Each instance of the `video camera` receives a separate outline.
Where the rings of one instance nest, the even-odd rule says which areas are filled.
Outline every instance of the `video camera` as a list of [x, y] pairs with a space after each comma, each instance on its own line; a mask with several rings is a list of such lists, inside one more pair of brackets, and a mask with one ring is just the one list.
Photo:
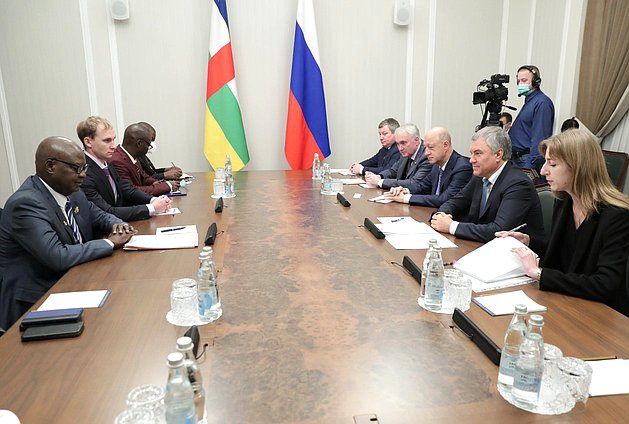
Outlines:
[[473, 104], [486, 104], [485, 110], [480, 125], [475, 129], [477, 130], [486, 126], [501, 126], [499, 119], [503, 106], [503, 102], [508, 99], [508, 88], [503, 85], [509, 82], [510, 78], [508, 74], [493, 74], [489, 80], [484, 79], [477, 84], [477, 91], [473, 93]]

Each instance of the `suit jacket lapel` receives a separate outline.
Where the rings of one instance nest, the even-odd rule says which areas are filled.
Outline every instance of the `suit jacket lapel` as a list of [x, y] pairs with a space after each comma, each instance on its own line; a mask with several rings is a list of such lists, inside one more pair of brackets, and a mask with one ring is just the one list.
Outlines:
[[59, 205], [46, 187], [41, 182], [37, 176], [32, 177], [34, 188], [38, 190], [41, 194], [47, 207], [57, 219], [52, 219], [51, 224], [57, 229], [57, 233], [61, 235], [64, 234], [67, 236], [65, 240], [61, 240], [65, 243], [74, 244], [76, 243], [72, 229], [69, 225], [68, 221], [61, 209]]
[[[495, 183], [491, 185], [490, 193], [487, 199], [486, 205], [484, 210], [480, 212], [479, 218], [485, 214], [491, 208], [491, 204], [496, 201], [496, 198], [500, 195], [495, 193], [501, 193], [500, 187], [504, 180], [512, 165], [508, 162], [503, 169]], [[482, 194], [482, 181], [481, 183], [481, 196]]]

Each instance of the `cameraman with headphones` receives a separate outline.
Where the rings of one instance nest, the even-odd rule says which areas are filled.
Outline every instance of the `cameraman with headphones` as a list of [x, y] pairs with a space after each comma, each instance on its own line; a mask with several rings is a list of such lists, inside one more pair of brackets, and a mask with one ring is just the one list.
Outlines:
[[518, 86], [518, 96], [525, 96], [525, 102], [518, 115], [512, 125], [509, 133], [512, 143], [512, 158], [515, 164], [523, 168], [533, 168], [539, 173], [544, 161], [538, 150], [539, 143], [552, 135], [555, 115], [553, 101], [540, 90], [541, 81], [539, 69], [533, 65], [523, 65], [518, 69], [516, 77]]

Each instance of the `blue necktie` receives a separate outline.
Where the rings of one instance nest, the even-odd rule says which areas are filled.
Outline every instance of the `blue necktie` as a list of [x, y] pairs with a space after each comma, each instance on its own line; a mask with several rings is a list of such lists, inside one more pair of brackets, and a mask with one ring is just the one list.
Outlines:
[[65, 209], [68, 218], [69, 224], [72, 228], [75, 239], [78, 243], [82, 243], [82, 240], [79, 228], [77, 223], [75, 219], [74, 212], [72, 209], [72, 206], [69, 200], [66, 202]]
[[444, 171], [440, 168], [439, 171], [437, 186], [436, 188], [435, 195], [440, 195], [441, 189], [440, 190], [441, 186], [442, 176]]
[[487, 179], [486, 178], [483, 182], [483, 186], [480, 211], [481, 214], [485, 211], [488, 197], [490, 192], [491, 186], [491, 182]]

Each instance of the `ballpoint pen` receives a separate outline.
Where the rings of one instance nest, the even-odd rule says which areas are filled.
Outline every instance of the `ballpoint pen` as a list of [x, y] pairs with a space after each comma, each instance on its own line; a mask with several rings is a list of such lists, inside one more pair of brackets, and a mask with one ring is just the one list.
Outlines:
[[162, 233], [176, 231], [181, 230], [186, 228], [184, 227], [174, 227], [176, 228], [171, 228], [163, 230], [162, 229]]
[[510, 232], [515, 232], [527, 226], [527, 223], [524, 223], [508, 231], [508, 232], [512, 233]]

